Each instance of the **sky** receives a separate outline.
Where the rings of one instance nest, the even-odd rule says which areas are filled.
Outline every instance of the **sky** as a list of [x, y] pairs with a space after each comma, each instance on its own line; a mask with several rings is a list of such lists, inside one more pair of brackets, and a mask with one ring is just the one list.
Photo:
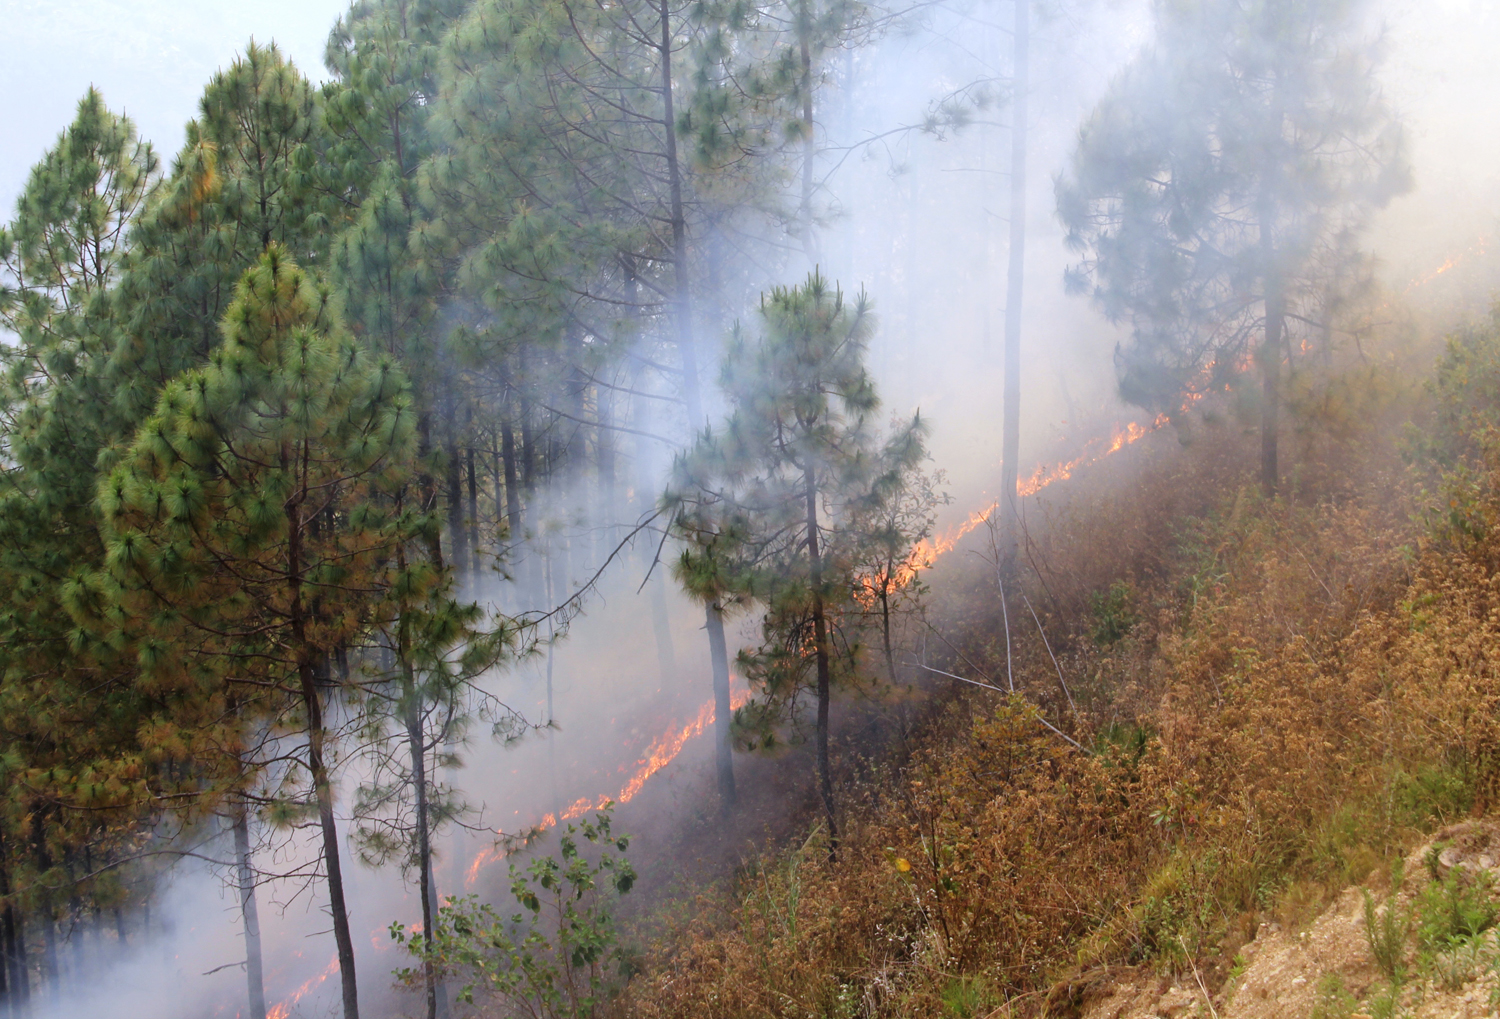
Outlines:
[[91, 84], [100, 89], [109, 108], [131, 115], [141, 135], [155, 144], [166, 166], [183, 141], [185, 123], [194, 116], [203, 87], [215, 71], [228, 66], [249, 40], [274, 41], [314, 81], [327, 78], [321, 57], [329, 30], [348, 5], [347, 0], [0, 0], [0, 93], [8, 97], [0, 112], [0, 220], [10, 219], [28, 172], [72, 119], [78, 100]]

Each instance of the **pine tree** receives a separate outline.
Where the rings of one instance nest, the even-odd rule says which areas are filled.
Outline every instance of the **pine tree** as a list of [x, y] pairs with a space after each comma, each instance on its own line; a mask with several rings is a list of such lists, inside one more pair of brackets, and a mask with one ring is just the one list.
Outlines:
[[319, 131], [318, 95], [305, 78], [273, 45], [262, 47], [252, 42], [241, 57], [209, 82], [200, 101], [200, 116], [188, 124], [186, 142], [163, 185], [133, 232], [117, 298], [123, 336], [112, 351], [107, 386], [131, 429], [150, 413], [165, 383], [204, 362], [219, 339], [219, 326], [244, 272], [255, 264], [269, 244], [279, 244], [307, 267], [324, 265], [331, 237], [349, 214], [340, 177], [343, 169], [326, 158], [328, 139]]
[[322, 854], [348, 1019], [359, 1015], [354, 963], [333, 809], [331, 732], [325, 719], [329, 698], [345, 674], [338, 657], [381, 620], [397, 551], [407, 538], [390, 508], [390, 494], [409, 482], [414, 442], [407, 383], [391, 357], [367, 354], [342, 331], [327, 286], [317, 283], [275, 244], [241, 281], [223, 324], [223, 340], [206, 365], [169, 383], [123, 459], [100, 484], [99, 504], [106, 535], [106, 574], [99, 582], [117, 628], [112, 641], [134, 651], [142, 683], [188, 719], [191, 733], [204, 703], [222, 702], [243, 688], [276, 720], [293, 704], [306, 740], [305, 762], [322, 836]]
[[862, 528], [886, 501], [894, 497], [923, 457], [923, 422], [916, 416], [881, 445], [870, 420], [880, 403], [863, 361], [874, 318], [864, 294], [850, 304], [816, 272], [801, 287], [773, 289], [762, 301], [762, 333], [753, 339], [737, 328], [726, 351], [721, 383], [733, 412], [721, 430], [706, 432], [677, 462], [665, 504], [673, 513], [675, 531], [690, 544], [682, 571], [693, 591], [707, 572], [714, 585], [753, 599], [765, 608], [761, 646], [739, 659], [762, 696], [741, 718], [769, 738], [780, 723], [797, 720], [800, 702], [811, 687], [816, 715], [814, 730], [819, 792], [835, 845], [837, 833], [829, 755], [829, 714], [833, 685], [853, 682], [857, 675], [857, 595], [861, 587], [859, 550], [870, 538]]
[[[433, 840], [443, 827], [461, 818], [467, 809], [455, 793], [436, 778], [437, 767], [456, 763], [452, 749], [477, 714], [487, 716], [500, 739], [517, 739], [527, 726], [525, 719], [478, 686], [481, 676], [524, 651], [523, 630], [507, 618], [489, 619], [477, 603], [461, 603], [452, 596], [452, 574], [426, 557], [427, 539], [439, 525], [434, 515], [407, 510], [397, 497], [398, 529], [416, 540], [398, 549], [382, 623], [364, 664], [368, 697], [379, 704], [378, 711], [367, 708], [372, 779], [362, 785], [356, 813], [361, 823], [354, 836], [365, 861], [376, 865], [396, 860], [405, 872], [416, 873], [422, 907], [422, 938], [430, 952], [438, 905], [433, 869]], [[428, 1019], [447, 1013], [446, 991], [429, 964], [423, 974]]]
[[128, 890], [117, 872], [88, 880], [87, 860], [105, 862], [133, 849], [144, 793], [139, 764], [140, 697], [81, 638], [67, 610], [70, 586], [101, 550], [90, 506], [96, 454], [113, 432], [108, 389], [100, 384], [99, 369], [115, 338], [110, 292], [116, 282], [130, 231], [157, 178], [157, 160], [128, 119], [111, 114], [93, 89], [79, 102], [77, 117], [29, 176], [12, 225], [0, 232], [0, 325], [14, 333], [14, 342], [0, 343], [5, 375], [0, 388], [0, 621], [0, 752], [6, 761], [0, 815], [0, 877], [6, 902], [0, 936], [8, 966], [7, 998], [21, 1008], [34, 989], [26, 947], [27, 934], [45, 944], [41, 969], [46, 993], [59, 994], [55, 920], [91, 924], [85, 909], [120, 905]]
[[1279, 474], [1277, 448], [1283, 365], [1293, 361], [1291, 338], [1302, 324], [1320, 318], [1314, 307], [1353, 256], [1352, 245], [1373, 211], [1409, 185], [1401, 129], [1382, 99], [1375, 77], [1377, 47], [1351, 42], [1360, 5], [1344, 0], [1207, 1], [1156, 5], [1157, 41], [1118, 77], [1082, 129], [1070, 174], [1057, 184], [1058, 207], [1072, 246], [1087, 258], [1068, 275], [1073, 288], [1088, 291], [1110, 319], [1131, 325], [1131, 339], [1115, 356], [1123, 397], [1149, 410], [1176, 415], [1186, 394], [1227, 386], [1253, 363], [1260, 380], [1261, 482], [1266, 493], [1275, 492]]

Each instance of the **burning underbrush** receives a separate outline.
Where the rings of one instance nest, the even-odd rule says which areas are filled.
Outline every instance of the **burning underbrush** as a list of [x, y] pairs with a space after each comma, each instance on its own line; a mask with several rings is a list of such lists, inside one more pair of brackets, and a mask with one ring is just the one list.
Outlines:
[[978, 556], [946, 555], [931, 575], [925, 666], [1003, 689], [1014, 675], [1016, 697], [947, 680], [885, 712], [884, 739], [842, 741], [839, 842], [806, 813], [800, 833], [743, 862], [728, 885], [705, 886], [657, 916], [650, 953], [616, 1005], [621, 1014], [660, 1017], [1073, 1015], [1128, 973], [1167, 973], [1211, 996], [1226, 987], [1236, 954], [1269, 921], [1296, 930], [1349, 885], [1379, 871], [1439, 824], [1492, 807], [1500, 778], [1497, 666], [1500, 644], [1500, 462], [1486, 386], [1500, 375], [1500, 340], [1481, 332], [1452, 348], [1427, 396], [1391, 369], [1368, 369], [1296, 396], [1298, 458], [1284, 497], [1268, 501], [1253, 484], [1251, 439], [1227, 416], [1174, 443], [1169, 431], [1089, 470], [1089, 488], [1029, 502], [1022, 575], [1010, 596], [1008, 646], [991, 567]]

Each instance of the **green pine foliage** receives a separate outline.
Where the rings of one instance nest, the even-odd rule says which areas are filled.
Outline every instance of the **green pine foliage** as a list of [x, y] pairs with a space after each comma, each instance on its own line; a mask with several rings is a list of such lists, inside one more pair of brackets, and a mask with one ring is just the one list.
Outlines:
[[[700, 598], [735, 595], [764, 607], [761, 643], [739, 659], [760, 696], [737, 715], [744, 742], [766, 746], [802, 725], [809, 694], [815, 707], [819, 782], [831, 826], [834, 822], [827, 745], [831, 690], [860, 680], [861, 596], [869, 587], [861, 569], [871, 543], [881, 537], [873, 522], [909, 485], [924, 456], [924, 423], [916, 416], [883, 440], [872, 422], [880, 404], [863, 359], [875, 319], [863, 293], [851, 301], [816, 272], [800, 287], [774, 289], [763, 298], [759, 335], [737, 330], [729, 342], [721, 382], [732, 412], [721, 429], [707, 431], [676, 463], [665, 503], [686, 546], [674, 569], [686, 590]], [[902, 519], [885, 514], [885, 528]]]

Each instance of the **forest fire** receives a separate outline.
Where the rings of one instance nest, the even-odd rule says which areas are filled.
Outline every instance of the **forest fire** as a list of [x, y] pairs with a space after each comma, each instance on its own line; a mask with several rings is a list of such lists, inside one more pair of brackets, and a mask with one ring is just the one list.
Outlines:
[[308, 980], [287, 998], [272, 1007], [267, 1013], [267, 1019], [288, 1019], [292, 1009], [304, 997], [310, 992], [324, 983], [330, 977], [340, 970], [336, 956], [320, 974]]
[[[648, 780], [675, 760], [689, 742], [706, 731], [715, 722], [716, 712], [712, 701], [703, 705], [694, 717], [679, 729], [675, 725], [659, 736], [647, 748], [645, 754], [637, 763], [637, 769], [625, 786], [615, 796], [601, 795], [597, 799], [579, 798], [561, 812], [560, 819], [566, 821], [579, 817], [591, 810], [603, 809], [607, 803], [627, 803], [638, 794]], [[484, 867], [505, 855], [502, 847], [490, 846], [481, 851], [470, 864], [465, 877], [465, 887], [472, 887]], [[731, 692], [731, 708], [737, 710], [750, 700], [749, 690]], [[556, 826], [560, 816], [549, 812], [534, 826], [536, 830], [545, 830]]]
[[[1018, 482], [1017, 491], [1019, 497], [1024, 498], [1035, 494], [1053, 483], [1071, 478], [1074, 472], [1080, 468], [1099, 461], [1136, 442], [1167, 424], [1170, 418], [1165, 414], [1159, 414], [1149, 425], [1131, 422], [1113, 433], [1106, 448], [1098, 452], [1093, 451], [1101, 440], [1092, 440], [1078, 457], [1050, 468], [1040, 464], [1029, 477]], [[898, 587], [906, 585], [921, 569], [930, 568], [939, 557], [952, 550], [961, 539], [988, 521], [1000, 502], [996, 499], [983, 509], [971, 513], [964, 522], [944, 536], [922, 540], [915, 545], [904, 563], [897, 569], [895, 581]]]

